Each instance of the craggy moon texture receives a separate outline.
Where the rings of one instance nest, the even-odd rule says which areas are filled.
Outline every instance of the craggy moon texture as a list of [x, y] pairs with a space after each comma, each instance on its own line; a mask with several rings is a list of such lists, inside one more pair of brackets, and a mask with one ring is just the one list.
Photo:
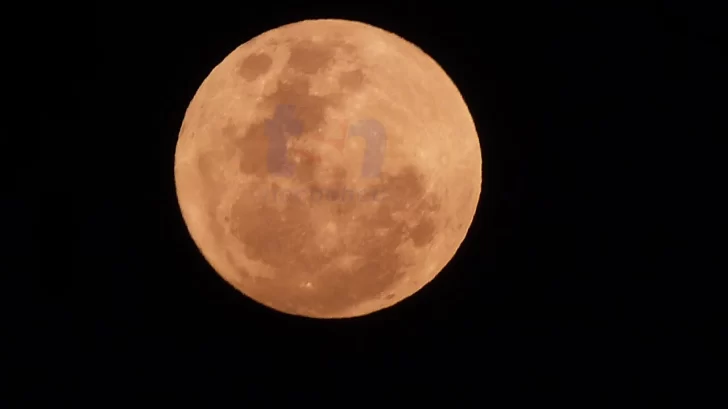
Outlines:
[[[456, 253], [473, 219], [481, 188], [481, 160], [479, 143], [474, 123], [458, 90], [438, 64], [417, 47], [395, 35], [363, 23], [339, 20], [310, 20], [291, 24], [266, 32], [235, 49], [206, 78], [189, 105], [180, 131], [175, 158], [175, 177], [179, 203], [191, 236], [214, 269], [231, 285], [258, 302], [285, 313], [318, 318], [337, 318], [361, 316], [393, 305], [418, 291], [438, 274]], [[289, 106], [293, 117], [299, 119], [297, 132], [289, 132], [284, 142], [289, 175], [272, 172], [269, 157], [273, 151], [270, 127], [266, 127], [281, 106]], [[379, 171], [364, 177], [367, 141], [352, 126], [368, 117], [383, 127], [384, 143], [379, 145]], [[348, 188], [357, 195], [347, 200], [334, 196], [314, 199], [312, 191], [337, 192]]]

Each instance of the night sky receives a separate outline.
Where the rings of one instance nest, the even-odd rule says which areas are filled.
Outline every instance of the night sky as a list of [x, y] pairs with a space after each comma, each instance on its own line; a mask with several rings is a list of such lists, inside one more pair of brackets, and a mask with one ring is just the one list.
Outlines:
[[[457, 396], [467, 388], [470, 402], [493, 403], [502, 395], [514, 401], [534, 399], [535, 389], [572, 395], [587, 390], [592, 400], [621, 391], [656, 397], [674, 377], [705, 375], [702, 364], [716, 365], [711, 350], [722, 330], [718, 316], [718, 223], [712, 212], [726, 183], [718, 181], [719, 152], [708, 144], [726, 136], [719, 125], [725, 112], [724, 13], [670, 2], [660, 7], [608, 7], [485, 3], [423, 4], [276, 2], [229, 6], [178, 2], [167, 7], [119, 5], [76, 9], [60, 7], [47, 40], [53, 47], [56, 80], [48, 94], [64, 114], [40, 140], [42, 154], [33, 160], [54, 164], [40, 190], [18, 182], [12, 205], [30, 212], [34, 223], [29, 232], [18, 219], [9, 222], [34, 243], [20, 252], [33, 296], [13, 311], [25, 334], [42, 329], [44, 336], [17, 338], [23, 346], [43, 351], [43, 358], [26, 365], [30, 379], [41, 376], [68, 394], [86, 398], [100, 396], [96, 408], [115, 395], [131, 399], [153, 390], [188, 399], [191, 406], [267, 407], [293, 390], [347, 397], [336, 406], [349, 407], [364, 397], [410, 390], [419, 395], [438, 390]], [[470, 232], [450, 264], [426, 288], [394, 307], [366, 317], [340, 321], [314, 320], [280, 314], [242, 295], [217, 275], [199, 252], [185, 226], [176, 199], [173, 168], [176, 139], [187, 106], [208, 72], [237, 46], [268, 29], [311, 17], [360, 20], [397, 34], [419, 46], [442, 66], [461, 91], [478, 128], [483, 160], [483, 190]], [[248, 391], [267, 396], [269, 404], [262, 406], [247, 401]], [[706, 375], [703, 389], [718, 383]], [[676, 370], [685, 363], [693, 370]]]

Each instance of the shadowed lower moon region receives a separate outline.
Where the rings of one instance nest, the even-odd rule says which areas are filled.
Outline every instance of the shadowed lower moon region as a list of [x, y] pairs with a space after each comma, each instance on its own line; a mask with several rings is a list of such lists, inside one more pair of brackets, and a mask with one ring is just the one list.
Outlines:
[[479, 143], [473, 120], [459, 91], [442, 68], [419, 48], [396, 35], [364, 23], [340, 20], [308, 20], [272, 29], [239, 46], [211, 71], [195, 94], [184, 116], [175, 153], [175, 179], [179, 204], [190, 235], [208, 262], [225, 281], [253, 300], [283, 313], [318, 318], [342, 318], [360, 316], [390, 307], [419, 291], [447, 265], [464, 239], [475, 214], [481, 187], [481, 160]]

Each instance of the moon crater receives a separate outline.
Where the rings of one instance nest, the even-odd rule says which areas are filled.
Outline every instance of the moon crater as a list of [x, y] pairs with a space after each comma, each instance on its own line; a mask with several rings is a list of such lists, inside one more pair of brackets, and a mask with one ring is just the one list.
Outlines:
[[254, 54], [246, 57], [240, 65], [239, 72], [244, 79], [248, 81], [253, 81], [267, 72], [270, 68], [273, 61], [271, 57], [266, 54]]

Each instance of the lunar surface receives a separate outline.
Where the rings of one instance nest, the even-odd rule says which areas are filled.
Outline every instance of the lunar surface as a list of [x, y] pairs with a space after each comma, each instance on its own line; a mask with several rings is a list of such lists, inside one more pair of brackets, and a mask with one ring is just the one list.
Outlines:
[[417, 292], [445, 267], [463, 241], [474, 216], [481, 189], [481, 160], [479, 143], [472, 117], [456, 86], [437, 63], [416, 46], [391, 33], [363, 23], [339, 20], [308, 20], [273, 29], [249, 41], [232, 51], [205, 79], [189, 105], [181, 127], [175, 155], [175, 176], [179, 205], [190, 234], [208, 262], [228, 283], [259, 303], [288, 314], [320, 318], [341, 318], [365, 315], [393, 305]]

